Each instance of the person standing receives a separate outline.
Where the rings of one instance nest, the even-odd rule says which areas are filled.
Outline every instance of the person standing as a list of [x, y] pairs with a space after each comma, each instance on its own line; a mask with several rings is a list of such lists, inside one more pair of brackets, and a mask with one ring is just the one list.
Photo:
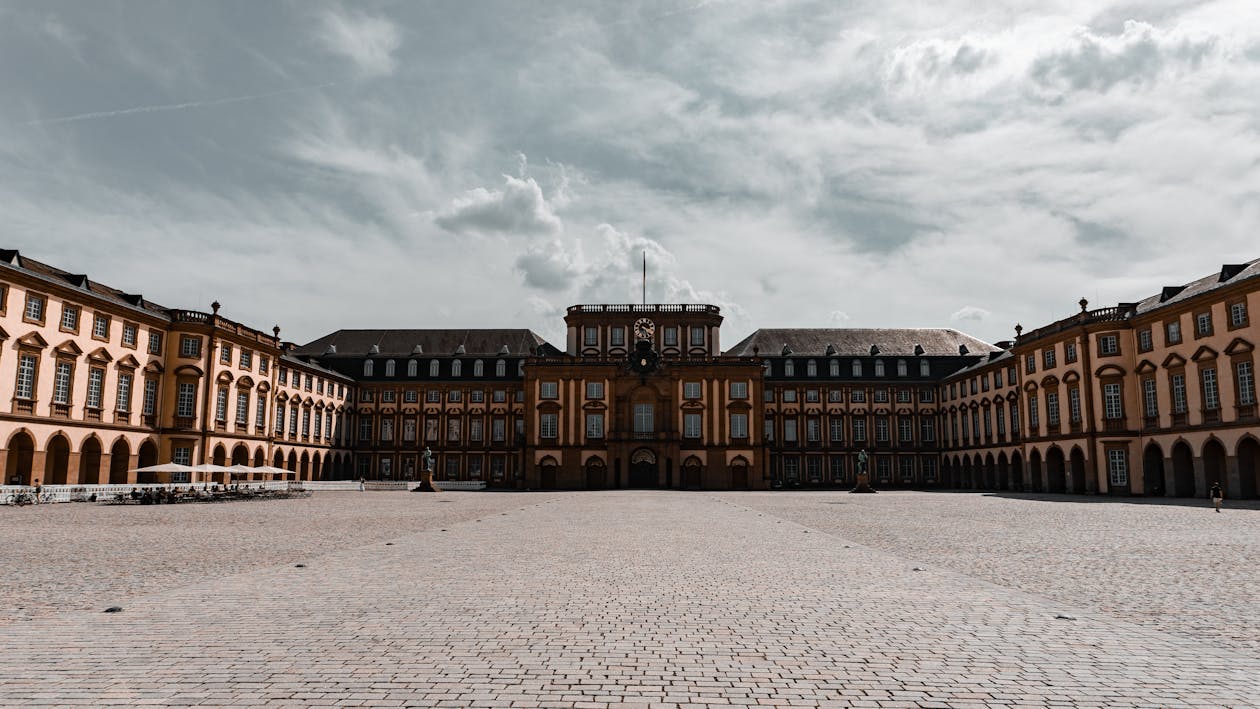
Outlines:
[[35, 479], [33, 487], [34, 491], [34, 496], [35, 504], [40, 504], [40, 500], [42, 489], [42, 487], [40, 479]]
[[1216, 513], [1220, 513], [1223, 500], [1223, 492], [1219, 483], [1213, 483], [1213, 484], [1210, 490], [1210, 498], [1212, 499]]

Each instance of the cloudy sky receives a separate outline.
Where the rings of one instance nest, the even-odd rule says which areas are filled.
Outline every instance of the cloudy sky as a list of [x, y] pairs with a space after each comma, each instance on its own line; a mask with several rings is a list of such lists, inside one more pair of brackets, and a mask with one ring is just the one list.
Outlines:
[[1260, 255], [1260, 4], [1253, 0], [938, 0], [715, 0], [329, 3], [241, 0], [216, 2], [0, 2], [0, 245], [172, 306], [203, 309], [217, 297], [228, 316], [303, 342], [340, 327], [529, 327], [561, 343], [563, 307], [574, 303], [638, 301], [642, 252], [648, 252], [650, 302], [707, 302], [723, 306], [727, 346], [758, 326], [952, 326], [993, 341], [1073, 312], [1082, 294], [1098, 306], [1129, 300]]

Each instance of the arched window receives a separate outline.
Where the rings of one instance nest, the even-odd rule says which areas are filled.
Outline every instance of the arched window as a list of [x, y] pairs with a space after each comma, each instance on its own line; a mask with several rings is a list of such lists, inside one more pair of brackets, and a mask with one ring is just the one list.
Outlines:
[[495, 372], [495, 376], [500, 377], [506, 376], [506, 361], [502, 359], [498, 359], [496, 363]]
[[390, 377], [395, 376], [396, 365], [395, 360], [387, 360], [385, 367], [385, 376]]
[[408, 361], [408, 368], [407, 377], [416, 377], [418, 373], [418, 360], [412, 359]]
[[919, 366], [920, 376], [925, 377], [930, 376], [930, 362], [926, 359], [921, 359]]
[[374, 364], [373, 360], [368, 359], [364, 363], [364, 376], [367, 377], [373, 376]]
[[429, 362], [429, 377], [439, 377], [439, 360], [434, 359]]
[[885, 371], [884, 364], [882, 359], [876, 359], [874, 365], [874, 375], [877, 377], [881, 377], [885, 375]]
[[832, 359], [829, 363], [829, 373], [831, 377], [838, 377], [840, 374], [840, 364], [838, 360]]
[[908, 373], [906, 360], [900, 359], [897, 362], [897, 375], [902, 377], [907, 376]]
[[772, 375], [772, 361], [767, 359], [764, 363], [765, 376], [769, 376]]
[[817, 377], [817, 365], [815, 360], [811, 359], [807, 361], [807, 376], [812, 377]]
[[451, 374], [453, 377], [457, 377], [461, 376], [462, 372], [462, 362], [459, 359], [453, 360], [451, 367]]
[[851, 368], [851, 372], [852, 376], [857, 377], [862, 377], [862, 364], [860, 360], [856, 359], [852, 361]]
[[473, 370], [473, 377], [480, 377], [484, 376], [484, 365], [482, 360], [479, 359], [474, 361]]
[[518, 376], [524, 376], [525, 360], [523, 359], [520, 360], [518, 360], [518, 364], [517, 371]]
[[784, 362], [784, 376], [789, 377], [794, 376], [794, 361], [790, 359], [786, 359]]

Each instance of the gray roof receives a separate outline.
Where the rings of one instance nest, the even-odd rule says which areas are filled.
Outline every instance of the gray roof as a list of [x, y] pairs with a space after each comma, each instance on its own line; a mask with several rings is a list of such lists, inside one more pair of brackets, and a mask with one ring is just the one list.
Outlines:
[[353, 378], [325, 367], [307, 356], [296, 356], [286, 353], [280, 356], [281, 362], [291, 366], [295, 365], [321, 373], [325, 377], [338, 379], [347, 382], [354, 382]]
[[74, 274], [22, 255], [16, 250], [8, 250], [0, 249], [0, 264], [29, 274], [43, 280], [84, 292], [101, 299], [123, 307], [142, 311], [164, 319], [170, 319], [170, 313], [168, 308], [148, 301], [138, 294], [130, 294], [90, 279], [84, 274]]
[[1225, 264], [1220, 271], [1196, 280], [1182, 286], [1165, 287], [1161, 292], [1139, 301], [1136, 306], [1136, 314], [1142, 314], [1163, 307], [1191, 299], [1203, 294], [1222, 287], [1260, 276], [1260, 258], [1243, 264]]
[[[294, 349], [293, 354], [321, 357], [342, 356], [361, 357], [370, 354], [381, 357], [440, 356], [451, 356], [461, 345], [465, 356], [497, 356], [506, 347], [508, 355], [531, 355], [539, 345], [545, 346], [551, 355], [560, 352], [529, 329], [341, 329]], [[330, 345], [336, 348], [335, 354], [327, 352]], [[370, 352], [374, 344], [380, 352]], [[418, 345], [421, 352], [415, 352]]]
[[829, 345], [835, 349], [834, 356], [871, 356], [871, 346], [878, 346], [878, 356], [916, 356], [916, 346], [922, 347], [922, 356], [959, 356], [959, 345], [966, 345], [969, 354], [978, 355], [999, 350], [995, 346], [955, 330], [944, 328], [764, 328], [756, 331], [728, 350], [726, 354], [736, 356], [751, 356], [755, 347], [761, 356], [780, 356], [785, 344], [791, 349], [793, 355], [826, 357]]
[[990, 352], [987, 356], [974, 363], [959, 369], [946, 377], [948, 379], [978, 371], [983, 370], [993, 364], [1001, 362], [1008, 364], [1013, 364], [1014, 355], [1009, 351], [1003, 350], [999, 350], [994, 352]]

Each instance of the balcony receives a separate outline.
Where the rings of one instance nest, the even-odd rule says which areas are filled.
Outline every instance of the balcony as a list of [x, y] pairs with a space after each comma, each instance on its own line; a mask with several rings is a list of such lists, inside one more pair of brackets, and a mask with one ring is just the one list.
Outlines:
[[1132, 304], [1115, 307], [1103, 308], [1079, 313], [1075, 315], [1037, 329], [1021, 334], [1017, 339], [1020, 344], [1029, 342], [1077, 327], [1102, 322], [1124, 322], [1130, 319], [1136, 312], [1136, 306]]
[[567, 314], [582, 313], [710, 313], [717, 314], [721, 309], [717, 306], [703, 304], [581, 304], [568, 307]]

